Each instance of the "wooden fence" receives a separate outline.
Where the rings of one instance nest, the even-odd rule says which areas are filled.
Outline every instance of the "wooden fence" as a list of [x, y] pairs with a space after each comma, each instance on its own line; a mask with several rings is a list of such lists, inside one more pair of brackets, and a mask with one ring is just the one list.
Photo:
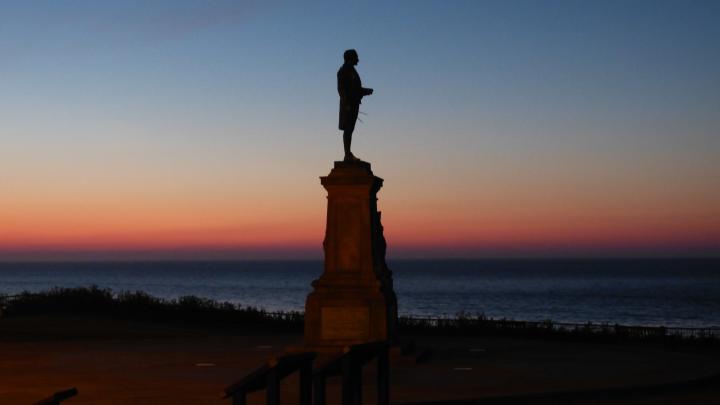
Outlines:
[[720, 327], [697, 328], [681, 327], [643, 326], [596, 323], [578, 323], [543, 321], [523, 321], [500, 319], [435, 317], [406, 316], [399, 318], [402, 325], [420, 327], [424, 326], [441, 329], [464, 328], [478, 328], [510, 331], [515, 330], [548, 330], [562, 332], [582, 332], [643, 338], [670, 336], [675, 336], [683, 338], [701, 338], [720, 339]]
[[299, 372], [299, 405], [326, 405], [326, 381], [328, 377], [342, 376], [342, 405], [362, 405], [362, 369], [370, 361], [377, 358], [377, 405], [389, 405], [389, 352], [390, 343], [386, 341], [379, 341], [345, 347], [343, 352], [331, 358], [313, 370], [313, 363], [317, 353], [311, 352], [285, 355], [272, 360], [225, 389], [224, 398], [231, 398], [233, 405], [246, 405], [248, 394], [266, 389], [266, 405], [280, 405], [280, 385], [282, 380], [295, 372]]

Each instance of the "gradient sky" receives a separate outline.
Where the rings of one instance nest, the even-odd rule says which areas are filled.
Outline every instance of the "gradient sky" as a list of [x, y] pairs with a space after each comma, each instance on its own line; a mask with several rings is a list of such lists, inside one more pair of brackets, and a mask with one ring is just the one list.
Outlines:
[[319, 180], [341, 156], [341, 133], [337, 129], [336, 73], [346, 48], [356, 48], [361, 56], [358, 69], [365, 85], [376, 89], [362, 106], [353, 148], [386, 183], [378, 196], [391, 258], [411, 257], [720, 255], [720, 1], [467, 1], [320, 2], [144, 1], [4, 1], [0, 10], [0, 260], [40, 259], [235, 258], [321, 258], [326, 199]]

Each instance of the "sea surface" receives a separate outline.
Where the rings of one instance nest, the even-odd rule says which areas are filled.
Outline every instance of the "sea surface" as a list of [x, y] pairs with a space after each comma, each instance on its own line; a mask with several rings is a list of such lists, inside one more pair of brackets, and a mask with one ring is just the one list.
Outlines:
[[[400, 315], [431, 316], [454, 316], [459, 313], [520, 320], [547, 320], [582, 323], [588, 322], [693, 327], [720, 327], [720, 259], [493, 259], [488, 260], [402, 260], [389, 262], [398, 298]], [[0, 294], [12, 295], [24, 291], [36, 292], [56, 287], [98, 286], [116, 291], [143, 291], [166, 299], [192, 295], [275, 311], [302, 311], [306, 295], [311, 291], [310, 283], [322, 273], [322, 261], [250, 261], [245, 262], [109, 262], [87, 263], [0, 263]]]

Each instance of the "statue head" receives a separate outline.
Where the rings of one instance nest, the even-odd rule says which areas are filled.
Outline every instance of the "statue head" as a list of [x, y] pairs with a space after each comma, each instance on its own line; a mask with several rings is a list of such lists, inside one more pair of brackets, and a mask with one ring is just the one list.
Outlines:
[[359, 61], [359, 57], [355, 49], [349, 49], [344, 52], [343, 56], [344, 60], [345, 63], [349, 63], [356, 66]]

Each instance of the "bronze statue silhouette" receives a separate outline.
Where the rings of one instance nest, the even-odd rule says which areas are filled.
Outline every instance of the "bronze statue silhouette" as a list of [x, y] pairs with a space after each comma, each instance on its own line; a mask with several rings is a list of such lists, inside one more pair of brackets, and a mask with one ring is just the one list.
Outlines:
[[358, 161], [360, 160], [351, 153], [352, 136], [358, 116], [361, 100], [364, 96], [373, 94], [373, 89], [369, 88], [363, 88], [358, 74], [354, 67], [360, 61], [357, 52], [353, 49], [349, 49], [343, 53], [344, 63], [337, 72], [337, 86], [340, 99], [339, 124], [339, 129], [343, 131], [343, 142], [345, 155], [344, 161]]

